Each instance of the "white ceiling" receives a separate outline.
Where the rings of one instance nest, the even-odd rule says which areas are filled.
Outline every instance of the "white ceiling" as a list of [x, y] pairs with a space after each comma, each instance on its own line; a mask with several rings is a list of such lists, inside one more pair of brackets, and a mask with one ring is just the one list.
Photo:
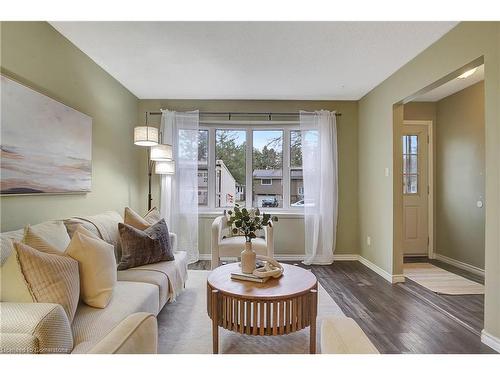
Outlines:
[[477, 69], [473, 74], [466, 78], [460, 79], [461, 78], [456, 78], [447, 82], [444, 84], [420, 96], [412, 101], [425, 102], [435, 102], [440, 100], [455, 93], [464, 89], [480, 81], [484, 80], [484, 65], [480, 65]]
[[455, 26], [457, 22], [50, 22], [55, 28], [140, 99], [290, 99], [355, 100], [359, 99]]

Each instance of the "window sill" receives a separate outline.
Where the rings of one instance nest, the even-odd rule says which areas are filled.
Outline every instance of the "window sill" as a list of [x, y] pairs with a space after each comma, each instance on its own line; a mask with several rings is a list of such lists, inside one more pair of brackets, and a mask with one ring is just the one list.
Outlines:
[[[300, 211], [290, 210], [264, 210], [265, 213], [267, 213], [278, 216], [278, 218], [291, 219], [295, 218], [300, 219], [304, 217], [304, 213]], [[217, 210], [200, 210], [198, 214], [198, 218], [214, 218], [223, 214], [223, 210], [219, 211]]]

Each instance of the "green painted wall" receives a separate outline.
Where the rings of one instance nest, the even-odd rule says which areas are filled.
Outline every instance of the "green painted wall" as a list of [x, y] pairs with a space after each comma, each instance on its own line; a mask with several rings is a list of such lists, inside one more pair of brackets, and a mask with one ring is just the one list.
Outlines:
[[92, 160], [93, 164], [92, 183], [92, 192], [86, 194], [70, 195], [14, 196], [1, 197], [1, 231], [21, 228], [27, 223], [36, 223], [49, 219], [62, 218], [74, 215], [94, 214], [106, 210], [117, 210], [121, 212], [125, 205], [137, 207], [139, 194], [139, 166], [140, 156], [133, 144], [132, 138], [133, 128], [137, 119], [138, 100], [116, 80], [99, 67], [94, 62], [54, 29], [47, 22], [2, 22], [0, 27], [1, 33], [1, 73], [92, 117], [93, 127]]
[[[273, 101], [259, 100], [168, 100], [140, 100], [138, 121], [143, 124], [145, 111], [158, 111], [162, 108], [180, 111], [198, 109], [202, 111], [262, 112], [295, 112], [299, 110], [335, 110], [343, 114], [337, 119], [338, 129], [339, 180], [339, 213], [336, 254], [355, 254], [359, 253], [358, 216], [358, 202], [357, 198], [358, 184], [358, 153], [357, 149], [358, 129], [358, 107], [356, 101], [285, 101], [277, 100]], [[275, 246], [277, 254], [304, 254], [304, 237], [303, 220], [285, 215], [276, 228]], [[200, 218], [199, 236], [201, 253], [210, 253], [210, 226], [214, 216], [206, 215]], [[147, 188], [146, 173], [146, 151], [142, 150], [144, 188]], [[154, 204], [158, 202], [158, 180], [154, 184]], [[150, 116], [150, 123], [158, 125], [160, 120], [160, 116]], [[143, 194], [143, 211], [146, 204], [146, 190]]]
[[484, 269], [485, 223], [485, 209], [476, 207], [477, 200], [484, 200], [485, 192], [485, 135], [484, 112], [484, 80], [436, 102], [412, 102], [404, 105], [404, 120], [433, 120], [435, 201], [434, 226], [435, 239], [434, 248], [436, 253]]
[[437, 104], [436, 148], [437, 152], [436, 157], [436, 252], [443, 255], [480, 268], [484, 269], [485, 217], [485, 209], [475, 206], [478, 199], [484, 202], [485, 190], [485, 147], [484, 104], [484, 82], [480, 82], [474, 85], [441, 100]]
[[[385, 177], [384, 168], [388, 166], [393, 173], [393, 106], [406, 98], [454, 71], [480, 57], [484, 57], [485, 71], [485, 166], [486, 174], [485, 193], [486, 197], [485, 216], [485, 331], [494, 336], [500, 337], [500, 236], [500, 115], [499, 111], [500, 95], [500, 22], [462, 22], [365, 96], [359, 103], [359, 206], [361, 255], [391, 274], [402, 274], [402, 255], [400, 249], [394, 246], [394, 229], [393, 213], [395, 200], [393, 174], [389, 177]], [[368, 234], [372, 236], [371, 246], [366, 245], [365, 239]]]

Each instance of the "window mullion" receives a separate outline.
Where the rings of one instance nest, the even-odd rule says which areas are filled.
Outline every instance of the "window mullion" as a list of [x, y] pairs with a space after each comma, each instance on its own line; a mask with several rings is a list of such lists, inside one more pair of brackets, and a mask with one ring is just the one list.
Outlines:
[[251, 208], [253, 204], [253, 164], [252, 160], [253, 154], [253, 132], [251, 127], [247, 127], [246, 130], [246, 174], [245, 172], [246, 177], [245, 198], [245, 204], [246, 208]]
[[284, 128], [283, 133], [283, 140], [282, 147], [283, 145], [282, 156], [282, 172], [283, 206], [282, 204], [283, 209], [290, 209], [290, 174], [291, 176], [290, 169], [290, 130]]
[[215, 171], [216, 146], [215, 133], [215, 128], [211, 127], [209, 128], [208, 149], [208, 172], [209, 170], [208, 177], [208, 207], [211, 209], [215, 209], [215, 178], [216, 180]]

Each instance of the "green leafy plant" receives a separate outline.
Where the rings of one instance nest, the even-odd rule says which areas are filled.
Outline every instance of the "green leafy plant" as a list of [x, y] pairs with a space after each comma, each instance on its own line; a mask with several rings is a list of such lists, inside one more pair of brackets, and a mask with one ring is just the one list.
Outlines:
[[245, 236], [246, 242], [251, 242], [251, 240], [257, 237], [256, 232], [263, 229], [267, 226], [272, 227], [273, 223], [278, 221], [277, 217], [262, 212], [257, 208], [248, 209], [242, 208], [237, 204], [236, 204], [233, 210], [228, 211], [229, 218], [227, 223], [231, 228], [233, 234], [241, 234]]

